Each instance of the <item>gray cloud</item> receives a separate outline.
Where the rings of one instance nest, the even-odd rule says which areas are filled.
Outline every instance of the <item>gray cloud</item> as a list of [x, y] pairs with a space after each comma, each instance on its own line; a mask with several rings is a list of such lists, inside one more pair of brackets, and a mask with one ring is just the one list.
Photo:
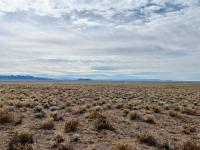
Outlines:
[[199, 80], [200, 71], [198, 67], [200, 55], [199, 46], [200, 30], [199, 26], [200, 22], [199, 16], [200, 12], [199, 0], [148, 0], [136, 1], [132, 0], [122, 1], [117, 0], [89, 1], [85, 0], [77, 1], [56, 0], [40, 1], [22, 0], [18, 2], [1, 0], [0, 4], [0, 70], [1, 74], [38, 74], [58, 76], [76, 75], [77, 76], [96, 76], [112, 77], [127, 76], [131, 77], [135, 75], [140, 76], [144, 75], [154, 79], [154, 76], [163, 79], [172, 79]]

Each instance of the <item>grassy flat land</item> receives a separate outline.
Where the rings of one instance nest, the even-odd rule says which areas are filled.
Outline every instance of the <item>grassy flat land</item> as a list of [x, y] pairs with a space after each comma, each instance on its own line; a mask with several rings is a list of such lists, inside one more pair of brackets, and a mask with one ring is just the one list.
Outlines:
[[0, 150], [63, 150], [152, 150], [157, 149], [200, 150], [200, 84], [194, 83], [134, 83], [130, 84], [110, 83], [93, 83], [89, 84], [85, 83], [73, 83], [69, 84], [59, 83], [0, 83]]

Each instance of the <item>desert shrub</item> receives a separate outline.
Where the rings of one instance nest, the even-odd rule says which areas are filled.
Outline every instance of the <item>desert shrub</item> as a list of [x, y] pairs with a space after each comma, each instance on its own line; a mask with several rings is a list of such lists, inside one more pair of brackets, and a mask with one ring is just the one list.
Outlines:
[[148, 114], [146, 115], [145, 116], [144, 121], [151, 124], [155, 124], [156, 123], [155, 118], [153, 115]]
[[185, 124], [187, 125], [182, 126], [182, 132], [186, 134], [189, 134], [196, 131], [195, 127], [189, 124]]
[[15, 105], [16, 108], [20, 108], [24, 105], [20, 102], [16, 102]]
[[86, 108], [84, 107], [79, 107], [73, 110], [73, 114], [82, 114], [86, 112]]
[[94, 120], [94, 127], [96, 130], [100, 130], [104, 129], [113, 131], [114, 129], [112, 125], [110, 123], [106, 118], [96, 118], [98, 119]]
[[142, 133], [138, 135], [138, 140], [139, 138], [140, 142], [144, 143], [148, 145], [156, 146], [157, 144], [157, 142], [155, 138], [149, 133]]
[[184, 107], [186, 108], [183, 108], [181, 112], [188, 115], [198, 115], [197, 110], [193, 108], [189, 107]]
[[198, 144], [196, 140], [192, 139], [184, 141], [183, 141], [182, 145], [182, 149], [185, 150], [200, 150], [200, 146], [199, 142]]
[[134, 150], [132, 146], [127, 143], [124, 143], [120, 142], [116, 144], [114, 144], [115, 150]]
[[74, 148], [72, 144], [68, 141], [63, 144], [61, 144], [58, 146], [58, 150], [74, 150]]
[[56, 112], [52, 112], [51, 114], [50, 112], [50, 117], [53, 118], [54, 121], [59, 121], [64, 120], [62, 116]]
[[64, 140], [63, 136], [59, 134], [57, 135], [56, 135], [54, 139], [56, 143], [62, 143]]
[[103, 110], [101, 106], [96, 106], [92, 108], [91, 111], [95, 111], [102, 112], [102, 110]]
[[43, 106], [37, 106], [34, 108], [34, 112], [36, 112], [34, 113], [41, 112], [43, 108], [41, 107]]
[[54, 128], [54, 123], [53, 118], [48, 118], [42, 122], [41, 127], [42, 129], [46, 130], [50, 130]]
[[143, 117], [141, 115], [134, 111], [130, 111], [128, 115], [130, 120], [143, 120]]
[[162, 112], [161, 111], [159, 106], [154, 104], [147, 104], [143, 107], [148, 110], [153, 110], [153, 112], [158, 113]]
[[64, 130], [66, 132], [76, 131], [78, 127], [79, 123], [77, 119], [74, 119], [70, 118], [65, 121]]
[[15, 135], [10, 141], [8, 145], [8, 149], [11, 150], [34, 150], [34, 148], [32, 144], [34, 143], [33, 138], [33, 134], [31, 132], [27, 131], [21, 131], [15, 134]]
[[1, 108], [0, 111], [0, 124], [13, 122], [14, 121], [14, 117], [12, 113], [7, 110], [9, 109]]
[[128, 109], [124, 109], [123, 111], [123, 115], [126, 116], [129, 114], [130, 110]]
[[49, 108], [49, 104], [47, 102], [43, 104], [43, 106], [46, 110], [47, 109]]
[[165, 110], [170, 110], [170, 106], [166, 104], [163, 106]]
[[171, 117], [178, 118], [182, 118], [182, 115], [178, 112], [171, 110], [170, 112], [169, 110], [169, 114]]
[[173, 109], [176, 111], [180, 111], [181, 109], [181, 107], [179, 106], [173, 106]]
[[161, 111], [159, 106], [155, 105], [154, 105], [150, 108], [154, 111], [152, 112], [158, 113], [162, 112]]
[[104, 116], [101, 112], [94, 110], [93, 110], [90, 112], [89, 113], [86, 117], [90, 119], [95, 119], [102, 118], [106, 118], [105, 115]]
[[116, 107], [116, 109], [121, 109], [123, 106], [123, 104], [118, 104], [114, 107]]

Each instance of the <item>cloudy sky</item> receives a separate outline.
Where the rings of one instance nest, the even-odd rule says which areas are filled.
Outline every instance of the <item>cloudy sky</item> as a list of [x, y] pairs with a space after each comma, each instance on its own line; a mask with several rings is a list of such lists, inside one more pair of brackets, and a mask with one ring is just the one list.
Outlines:
[[186, 80], [200, 80], [200, 0], [0, 0], [0, 74], [28, 75], [58, 77], [87, 77], [100, 79], [133, 79], [138, 78], [153, 79]]

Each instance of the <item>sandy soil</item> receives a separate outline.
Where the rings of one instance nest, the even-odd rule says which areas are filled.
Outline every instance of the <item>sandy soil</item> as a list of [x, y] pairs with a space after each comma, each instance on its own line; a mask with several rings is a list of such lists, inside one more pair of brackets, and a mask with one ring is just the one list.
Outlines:
[[[191, 146], [188, 150], [197, 150], [200, 139], [200, 84], [177, 84], [173, 83], [145, 84], [115, 84], [107, 83], [89, 84], [83, 83], [77, 84], [41, 83], [0, 83], [0, 150], [14, 149], [18, 149], [17, 141], [12, 148], [10, 146], [14, 138], [21, 132], [27, 132], [31, 134], [34, 141], [20, 144], [23, 150], [27, 145], [31, 146], [26, 149], [47, 150], [55, 149], [80, 150], [126, 150], [130, 149], [143, 150], [166, 149], [185, 149], [185, 143], [189, 142], [192, 145], [196, 145], [195, 149], [191, 149]], [[70, 128], [67, 122], [70, 122], [72, 127]], [[60, 135], [61, 141], [57, 140]], [[124, 144], [125, 149], [121, 148]]]

